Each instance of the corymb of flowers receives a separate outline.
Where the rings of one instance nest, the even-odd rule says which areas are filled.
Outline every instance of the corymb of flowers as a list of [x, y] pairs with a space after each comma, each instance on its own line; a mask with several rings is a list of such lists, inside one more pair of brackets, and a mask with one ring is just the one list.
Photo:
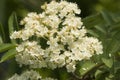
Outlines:
[[58, 2], [54, 1], [53, 1], [48, 4], [47, 3], [42, 6], [43, 12], [38, 14], [35, 12], [28, 13], [28, 15], [19, 23], [25, 27], [21, 30], [13, 32], [11, 36], [10, 35], [11, 39], [21, 39], [22, 41], [16, 48], [17, 52], [18, 52], [15, 57], [16, 57], [16, 61], [21, 65], [29, 65], [31, 69], [32, 68], [48, 68], [53, 69], [57, 68], [66, 67], [67, 71], [70, 72], [74, 72], [76, 69], [77, 62], [83, 60], [90, 59], [94, 54], [98, 54], [98, 55], [103, 53], [103, 48], [100, 41], [97, 38], [91, 37], [86, 36], [86, 30], [80, 17], [76, 16], [76, 14], [80, 14], [81, 10], [79, 8], [78, 10], [77, 4], [69, 2], [63, 1]]

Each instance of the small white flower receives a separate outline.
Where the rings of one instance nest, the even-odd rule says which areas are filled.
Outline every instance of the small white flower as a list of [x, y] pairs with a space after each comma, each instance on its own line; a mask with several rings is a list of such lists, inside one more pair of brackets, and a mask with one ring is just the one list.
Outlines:
[[22, 52], [24, 49], [24, 44], [22, 44], [17, 47], [16, 48], [17, 52]]
[[15, 31], [15, 33], [14, 31], [10, 37], [12, 39], [22, 38], [21, 37], [21, 33], [22, 35], [21, 31]]
[[75, 62], [73, 62], [69, 63], [66, 67], [68, 72], [74, 72], [76, 68], [75, 66]]

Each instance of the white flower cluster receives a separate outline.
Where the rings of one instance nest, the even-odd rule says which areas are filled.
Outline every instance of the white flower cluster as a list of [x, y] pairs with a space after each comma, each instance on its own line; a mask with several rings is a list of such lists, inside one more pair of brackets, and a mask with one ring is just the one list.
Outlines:
[[46, 78], [42, 78], [39, 74], [38, 72], [31, 70], [30, 71], [26, 71], [24, 72], [20, 75], [16, 74], [14, 75], [10, 78], [7, 80], [56, 80], [58, 79], [49, 78], [51, 77]]
[[64, 1], [58, 2], [53, 1], [48, 4], [43, 5], [42, 8], [45, 11], [39, 14], [38, 14], [34, 12], [30, 13], [21, 21], [21, 25], [23, 25], [26, 27], [25, 28], [19, 31], [15, 31], [11, 36], [11, 39], [16, 39], [18, 38], [23, 40], [23, 43], [19, 44], [17, 48], [16, 49], [18, 53], [16, 56], [16, 60], [21, 64], [28, 65], [33, 68], [40, 68], [45, 67], [53, 69], [66, 66], [68, 72], [74, 72], [76, 68], [77, 61], [82, 61], [80, 60], [88, 59], [94, 55], [95, 54], [103, 54], [101, 42], [100, 43], [98, 39], [91, 37], [87, 37], [86, 34], [86, 30], [84, 27], [82, 21], [81, 23], [81, 18], [76, 16], [76, 14], [80, 14], [80, 8], [79, 10], [76, 4]]

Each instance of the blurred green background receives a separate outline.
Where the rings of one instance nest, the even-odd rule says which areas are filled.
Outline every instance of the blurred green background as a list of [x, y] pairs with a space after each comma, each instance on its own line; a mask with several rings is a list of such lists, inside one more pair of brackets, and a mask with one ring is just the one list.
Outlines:
[[[18, 20], [18, 21], [22, 19], [28, 12], [32, 12], [37, 11], [35, 12], [40, 12], [42, 11], [40, 7], [40, 6], [46, 2], [50, 2], [52, 0], [0, 0], [0, 23], [4, 26], [6, 37], [9, 37], [8, 30], [8, 20], [10, 15], [14, 12], [17, 14]], [[79, 16], [82, 16], [80, 17], [84, 18], [91, 15], [97, 14], [103, 10], [105, 10], [111, 13], [114, 13], [119, 14], [120, 12], [120, 0], [66, 0], [72, 2], [77, 3], [82, 12], [81, 13]], [[4, 63], [0, 63], [0, 80], [4, 80], [9, 76], [11, 76], [14, 72], [19, 71], [18, 65], [15, 64], [17, 63], [13, 60], [10, 60]], [[10, 42], [9, 38], [3, 43], [8, 43]], [[0, 54], [0, 58], [2, 55], [4, 54]], [[60, 0], [56, 0], [58, 1]]]

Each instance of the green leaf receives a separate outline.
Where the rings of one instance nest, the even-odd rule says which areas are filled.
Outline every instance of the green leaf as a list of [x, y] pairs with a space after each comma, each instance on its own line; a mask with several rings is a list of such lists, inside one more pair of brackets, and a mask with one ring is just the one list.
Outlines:
[[101, 70], [97, 70], [95, 73], [95, 79], [98, 75], [102, 74], [102, 71]]
[[[53, 70], [46, 68], [36, 68], [38, 69], [34, 69], [36, 70], [41, 74], [42, 78], [46, 78], [47, 77], [55, 75], [54, 74]], [[57, 73], [56, 72], [56, 74], [57, 74]]]
[[111, 80], [111, 79], [106, 77], [105, 80]]
[[83, 75], [90, 71], [96, 64], [90, 61], [88, 61], [84, 62], [81, 66], [81, 67], [79, 71], [81, 75]]
[[104, 10], [101, 12], [101, 13], [104, 19], [107, 23], [109, 25], [111, 25], [115, 22], [113, 18], [112, 20], [112, 16], [109, 14], [110, 13]]
[[96, 25], [95, 28], [99, 31], [105, 34], [107, 32], [100, 26]]
[[0, 44], [3, 43], [1, 36], [0, 37]]
[[120, 57], [120, 52], [118, 54]]
[[113, 60], [111, 58], [107, 59], [109, 58], [102, 58], [103, 63], [108, 67], [111, 68], [113, 64]]
[[88, 33], [93, 36], [95, 37], [99, 37], [98, 33], [97, 35], [93, 30], [87, 30], [87, 34]]
[[[57, 71], [55, 72], [59, 73], [58, 76], [59, 74], [59, 79], [62, 80], [66, 80], [70, 78], [69, 73], [64, 69], [66, 68], [62, 68]], [[61, 75], [61, 73], [62, 73], [62, 74]]]
[[16, 53], [17, 53], [15, 48], [13, 49], [11, 49], [2, 56], [0, 63], [1, 63], [14, 57]]
[[116, 23], [112, 25], [111, 30], [113, 31], [120, 30], [120, 21], [116, 22]]
[[1, 23], [0, 26], [0, 35], [2, 38], [3, 43], [5, 40], [5, 34], [4, 29]]
[[89, 16], [87, 17], [82, 20], [84, 24], [87, 28], [91, 28], [95, 26], [96, 25], [101, 24], [99, 23], [103, 23], [103, 19], [101, 15], [102, 14], [97, 14], [95, 15]]
[[16, 45], [14, 44], [6, 43], [4, 44], [0, 44], [0, 53], [5, 51], [16, 47]]
[[115, 39], [114, 38], [111, 42], [111, 46], [110, 44], [111, 47], [109, 51], [111, 51], [108, 53], [112, 54], [116, 53], [120, 48], [120, 42]]
[[9, 34], [10, 36], [12, 32], [13, 34], [14, 28], [14, 20], [13, 22], [14, 18], [14, 15], [12, 14], [9, 18], [8, 22], [9, 30]]
[[[15, 12], [13, 12], [9, 18], [8, 22], [9, 28], [9, 34], [10, 36], [12, 32], [13, 34], [14, 30], [18, 30], [19, 28], [17, 20], [17, 17]], [[17, 42], [15, 40], [11, 40], [12, 44], [13, 43]]]
[[97, 70], [95, 73], [95, 80], [105, 80], [105, 78], [110, 74], [105, 70]]

